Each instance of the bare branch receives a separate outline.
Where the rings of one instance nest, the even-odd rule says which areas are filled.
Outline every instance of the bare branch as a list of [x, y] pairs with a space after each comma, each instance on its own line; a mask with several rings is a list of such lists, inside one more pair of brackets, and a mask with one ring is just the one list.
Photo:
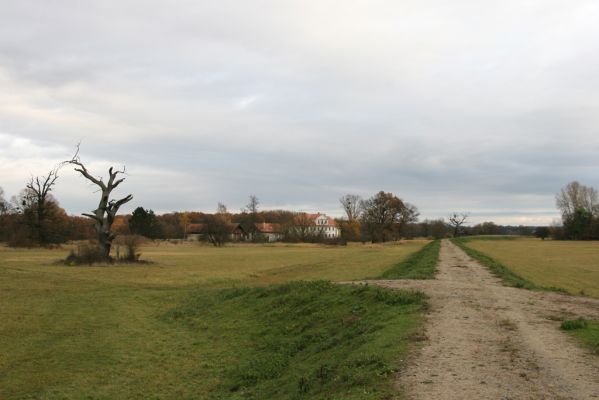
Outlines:
[[110, 207], [118, 209], [119, 207], [133, 199], [133, 196], [130, 194], [125, 197], [117, 201], [114, 201], [114, 200], [110, 202]]
[[112, 188], [114, 189], [119, 185], [126, 179], [124, 178], [122, 178], [113, 183]]
[[102, 188], [106, 187], [105, 186], [101, 179], [100, 180], [92, 176], [87, 170], [84, 165], [79, 162], [71, 161], [68, 162], [68, 163], [79, 166], [79, 168], [75, 168], [74, 170], [82, 174], [84, 177]]
[[124, 204], [132, 200], [133, 196], [130, 194], [123, 198], [118, 200], [110, 200], [112, 190], [121, 184], [126, 178], [116, 179], [117, 175], [125, 172], [125, 167], [121, 170], [111, 166], [108, 171], [109, 175], [106, 184], [102, 178], [97, 178], [92, 175], [81, 161], [79, 154], [80, 143], [78, 144], [75, 154], [71, 159], [63, 162], [62, 165], [68, 164], [75, 166], [74, 170], [79, 173], [88, 180], [98, 186], [101, 192], [101, 196], [97, 208], [93, 213], [84, 213], [83, 215], [96, 221], [95, 227], [98, 239], [100, 250], [103, 258], [110, 259], [110, 252], [112, 241], [116, 235], [110, 230], [119, 208]]
[[94, 214], [84, 213], [82, 213], [82, 215], [90, 218], [95, 220], [96, 221], [100, 223], [102, 223], [102, 219], [98, 217]]

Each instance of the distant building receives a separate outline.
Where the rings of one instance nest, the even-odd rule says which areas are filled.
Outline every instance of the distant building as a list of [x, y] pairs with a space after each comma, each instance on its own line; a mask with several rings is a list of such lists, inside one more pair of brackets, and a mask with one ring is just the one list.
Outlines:
[[315, 214], [306, 214], [307, 218], [311, 221], [313, 221], [313, 225], [310, 230], [316, 235], [320, 234], [324, 237], [329, 239], [334, 238], [340, 237], [341, 233], [340, 229], [337, 226], [333, 218], [326, 215], [326, 214], [317, 213]]
[[[188, 224], [187, 231], [186, 240], [202, 240], [205, 238], [205, 234], [206, 224]], [[231, 223], [226, 225], [230, 231], [230, 239], [233, 241], [243, 241], [247, 239], [247, 233], [239, 223]]]
[[[289, 234], [302, 240], [310, 241], [310, 238], [319, 237], [325, 239], [334, 239], [340, 237], [341, 231], [337, 226], [333, 218], [321, 213], [309, 214], [311, 213], [297, 213], [295, 217], [294, 221], [283, 226], [282, 224], [265, 222], [250, 224], [250, 226], [237, 223], [231, 223], [227, 225], [230, 231], [230, 241], [242, 241], [251, 240], [262, 237], [265, 242], [275, 242], [283, 240], [286, 234]], [[188, 225], [186, 237], [187, 240], [202, 240], [206, 239], [206, 224], [193, 223]]]
[[274, 242], [279, 241], [283, 239], [283, 232], [282, 228], [280, 224], [261, 222], [263, 223], [254, 223], [256, 233], [264, 237], [267, 242]]

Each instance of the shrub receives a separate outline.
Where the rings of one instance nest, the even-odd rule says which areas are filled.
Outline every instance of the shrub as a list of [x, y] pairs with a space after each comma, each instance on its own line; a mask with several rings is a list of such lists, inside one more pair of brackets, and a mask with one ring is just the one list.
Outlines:
[[103, 257], [96, 242], [92, 241], [84, 244], [77, 245], [76, 249], [72, 249], [67, 257], [63, 262], [67, 265], [82, 265], [86, 264], [91, 265], [94, 263], [104, 262], [106, 261]]
[[[140, 247], [146, 240], [146, 238], [140, 235], [133, 234], [129, 235], [120, 235], [115, 239], [116, 251], [116, 258], [118, 261], [131, 262], [138, 262], [141, 255], [139, 251]], [[124, 254], [121, 254], [121, 246], [124, 250]]]

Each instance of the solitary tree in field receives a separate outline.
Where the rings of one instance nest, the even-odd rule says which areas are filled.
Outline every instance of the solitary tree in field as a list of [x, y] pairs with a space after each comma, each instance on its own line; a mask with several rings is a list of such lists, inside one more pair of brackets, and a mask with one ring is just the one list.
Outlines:
[[97, 178], [90, 173], [82, 162], [79, 156], [79, 146], [77, 146], [77, 150], [72, 159], [63, 163], [75, 166], [74, 170], [78, 172], [85, 178], [97, 186], [100, 193], [100, 200], [96, 209], [90, 213], [81, 214], [95, 221], [94, 227], [96, 231], [99, 249], [99, 257], [104, 260], [109, 260], [112, 242], [116, 236], [111, 228], [119, 208], [124, 204], [132, 200], [133, 196], [130, 194], [118, 200], [110, 199], [112, 191], [118, 187], [126, 178], [116, 178], [121, 174], [125, 174], [125, 167], [121, 170], [115, 170], [113, 166], [108, 169], [109, 175], [108, 181], [104, 182], [103, 177]]
[[449, 216], [449, 221], [448, 225], [453, 228], [453, 236], [455, 237], [459, 236], [460, 230], [461, 227], [466, 223], [469, 216], [469, 214], [467, 213], [455, 213], [455, 212]]

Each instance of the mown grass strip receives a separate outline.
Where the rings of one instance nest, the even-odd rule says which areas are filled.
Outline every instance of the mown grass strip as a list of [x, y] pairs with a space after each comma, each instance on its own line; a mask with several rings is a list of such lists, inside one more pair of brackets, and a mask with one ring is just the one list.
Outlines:
[[[282, 285], [212, 291], [201, 290], [191, 294], [187, 301], [166, 314], [163, 318], [173, 324], [186, 329], [200, 340], [226, 341], [227, 346], [221, 350], [234, 357], [235, 362], [225, 366], [218, 385], [213, 389], [208, 399], [392, 399], [397, 395], [393, 385], [393, 377], [398, 368], [411, 340], [417, 340], [416, 334], [421, 322], [421, 312], [425, 296], [419, 292], [397, 291], [368, 286], [335, 285], [327, 281], [295, 282]], [[198, 360], [202, 360], [202, 354], [197, 354]]]
[[566, 331], [576, 337], [587, 347], [591, 349], [595, 355], [599, 355], [599, 320], [587, 320], [581, 318], [574, 320], [566, 320], [562, 322], [561, 329]]
[[[479, 236], [474, 238], [452, 238], [452, 242], [462, 249], [471, 257], [478, 261], [485, 266], [490, 269], [492, 273], [501, 279], [505, 285], [532, 290], [542, 290], [560, 292], [560, 293], [569, 294], [569, 293], [566, 289], [558, 287], [550, 287], [540, 286], [524, 278], [511, 270], [500, 262], [489, 256], [479, 251], [469, 247], [466, 245], [469, 241], [474, 239], [479, 240]], [[506, 236], [505, 240], [514, 240], [511, 238]]]
[[434, 279], [436, 272], [436, 267], [438, 262], [440, 247], [440, 240], [436, 240], [430, 243], [429, 243], [417, 252], [412, 254], [405, 260], [395, 265], [390, 269], [385, 272], [379, 277], [383, 279]]

